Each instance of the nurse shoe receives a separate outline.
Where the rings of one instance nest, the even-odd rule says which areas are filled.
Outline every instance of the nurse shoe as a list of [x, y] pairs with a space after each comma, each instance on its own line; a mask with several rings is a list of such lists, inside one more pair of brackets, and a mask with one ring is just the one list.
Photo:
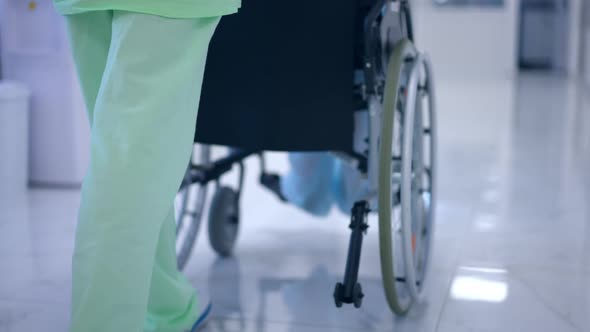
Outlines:
[[208, 296], [204, 296], [203, 294], [199, 294], [199, 303], [205, 304], [204, 305], [204, 307], [202, 307], [199, 315], [197, 320], [192, 327], [188, 332], [194, 332], [201, 331], [205, 326], [210, 316], [211, 311], [212, 307], [212, 304]]

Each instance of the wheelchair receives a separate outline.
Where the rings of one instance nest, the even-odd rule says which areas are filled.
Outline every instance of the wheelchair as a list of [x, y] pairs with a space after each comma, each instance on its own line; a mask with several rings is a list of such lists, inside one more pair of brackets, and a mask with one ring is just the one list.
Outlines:
[[[429, 58], [415, 48], [409, 0], [303, 0], [295, 4], [276, 1], [248, 0], [238, 14], [223, 18], [210, 46], [197, 123], [193, 156], [176, 199], [178, 266], [184, 268], [194, 246], [207, 202], [207, 191], [210, 183], [219, 183], [220, 178], [235, 167], [239, 167], [239, 182], [236, 189], [218, 184], [209, 206], [208, 224], [210, 245], [222, 257], [232, 255], [240, 226], [240, 199], [244, 175], [244, 159], [257, 156], [261, 163], [260, 183], [278, 195], [279, 176], [266, 171], [264, 151], [328, 151], [357, 169], [366, 179], [369, 186], [368, 195], [351, 206], [350, 239], [343, 281], [336, 284], [333, 295], [335, 304], [339, 308], [345, 303], [361, 307], [364, 295], [358, 277], [363, 238], [367, 231], [369, 213], [377, 213], [382, 280], [388, 305], [395, 314], [405, 315], [413, 304], [423, 298], [435, 223], [436, 191], [436, 146], [435, 91]], [[210, 151], [213, 145], [232, 147], [227, 155], [215, 159]]]

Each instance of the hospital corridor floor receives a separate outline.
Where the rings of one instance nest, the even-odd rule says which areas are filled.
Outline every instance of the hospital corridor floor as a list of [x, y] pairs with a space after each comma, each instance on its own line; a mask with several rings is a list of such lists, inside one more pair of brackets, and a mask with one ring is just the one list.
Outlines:
[[[258, 163], [255, 159], [247, 161], [247, 177], [241, 205], [241, 230], [233, 258], [220, 260], [209, 246], [205, 222], [185, 273], [196, 287], [208, 291], [214, 303], [212, 318], [204, 331], [291, 332], [347, 331], [445, 332], [590, 332], [590, 147], [590, 89], [562, 77], [537, 74], [525, 74], [509, 79], [447, 80], [438, 82], [439, 158], [439, 195], [435, 241], [426, 298], [405, 317], [394, 317], [387, 307], [381, 283], [376, 217], [371, 217], [361, 259], [360, 278], [366, 296], [360, 310], [347, 305], [337, 310], [332, 299], [333, 286], [343, 277], [349, 236], [348, 217], [335, 210], [326, 218], [315, 218], [279, 201], [257, 183]], [[30, 189], [28, 195], [0, 203], [0, 332], [66, 331], [69, 317], [71, 257], [79, 190]], [[286, 171], [288, 166], [285, 154], [272, 153], [267, 162], [271, 170]], [[225, 181], [233, 183], [230, 175]]]

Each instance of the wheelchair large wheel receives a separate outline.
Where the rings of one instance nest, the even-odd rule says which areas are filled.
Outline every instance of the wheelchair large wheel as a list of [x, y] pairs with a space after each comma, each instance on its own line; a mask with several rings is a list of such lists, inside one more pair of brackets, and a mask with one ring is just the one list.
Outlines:
[[[423, 183], [432, 183], [434, 160], [434, 119], [432, 115], [432, 94], [428, 98], [430, 105], [416, 102], [418, 91], [422, 94], [428, 95], [427, 85], [432, 85], [428, 79], [420, 80], [420, 72], [428, 78], [429, 68], [410, 41], [404, 40], [396, 45], [388, 65], [383, 106], [379, 159], [379, 215], [380, 253], [383, 281], [387, 300], [390, 307], [394, 312], [401, 315], [406, 314], [413, 302], [420, 297], [428, 261], [433, 221], [432, 203], [434, 199], [431, 184], [423, 188]], [[423, 151], [428, 151], [428, 157], [423, 157]], [[428, 115], [423, 115], [422, 109], [427, 111]], [[428, 129], [422, 128], [426, 122]], [[420, 114], [416, 115], [418, 108]]]
[[203, 145], [195, 145], [193, 152], [193, 156], [180, 189], [177, 194], [175, 201], [176, 237], [176, 244], [177, 266], [182, 270], [186, 264], [191, 254], [199, 232], [206, 200], [207, 192], [207, 186], [191, 182], [191, 175], [195, 168], [206, 166], [210, 161], [210, 147]]

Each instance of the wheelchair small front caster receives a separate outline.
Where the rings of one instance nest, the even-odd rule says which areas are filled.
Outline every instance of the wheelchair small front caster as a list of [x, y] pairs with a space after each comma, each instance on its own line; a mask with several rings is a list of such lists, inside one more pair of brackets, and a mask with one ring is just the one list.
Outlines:
[[352, 299], [353, 303], [355, 308], [360, 308], [362, 304], [362, 302], [364, 295], [362, 291], [362, 287], [361, 287], [360, 283], [356, 283], [353, 290]]
[[337, 308], [341, 308], [343, 304], [344, 290], [344, 286], [342, 283], [338, 282], [335, 287], [334, 294], [333, 294], [335, 302], [335, 304]]
[[232, 255], [234, 246], [236, 241], [239, 228], [239, 193], [228, 187], [223, 186], [217, 189], [212, 200], [209, 215], [208, 228], [211, 247], [222, 257], [227, 257]]
[[346, 294], [347, 292], [344, 285], [342, 283], [338, 282], [335, 287], [334, 294], [333, 294], [336, 307], [341, 308], [344, 303], [352, 303], [356, 309], [361, 307], [364, 295], [360, 283], [356, 283], [352, 289], [352, 291], [350, 294]]

